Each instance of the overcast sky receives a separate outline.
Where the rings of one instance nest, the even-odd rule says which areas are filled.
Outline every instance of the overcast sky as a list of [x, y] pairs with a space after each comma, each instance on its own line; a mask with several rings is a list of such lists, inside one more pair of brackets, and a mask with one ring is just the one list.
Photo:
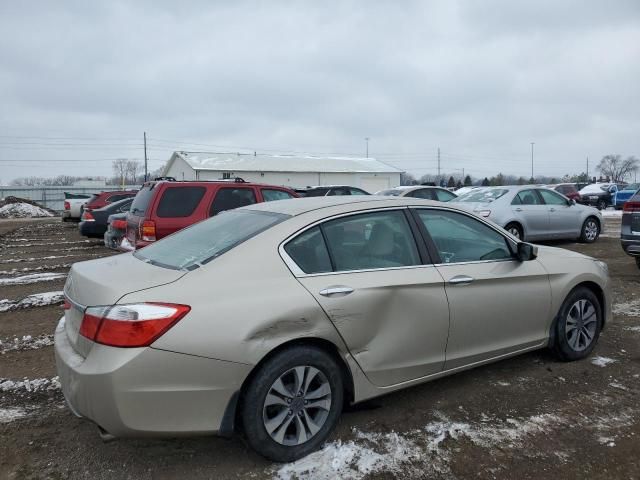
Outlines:
[[559, 175], [584, 171], [588, 155], [592, 166], [606, 153], [640, 156], [640, 1], [464, 1], [362, 2], [240, 2], [118, 2], [0, 2], [0, 183], [19, 176], [69, 174], [111, 175], [111, 158], [143, 158], [142, 133], [148, 131], [151, 168], [160, 166], [174, 149], [214, 151], [297, 151], [365, 155], [365, 137], [370, 137], [369, 154], [417, 175], [436, 172], [439, 146], [443, 172], [465, 171], [477, 177], [500, 172], [528, 177], [531, 172], [531, 142], [535, 142], [535, 174]]

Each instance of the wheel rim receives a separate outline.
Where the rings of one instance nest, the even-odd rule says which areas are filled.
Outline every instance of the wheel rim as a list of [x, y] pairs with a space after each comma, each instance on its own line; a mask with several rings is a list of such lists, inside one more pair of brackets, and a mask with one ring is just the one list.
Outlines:
[[508, 229], [508, 232], [517, 238], [520, 239], [521, 236], [518, 228], [514, 226], [513, 226]]
[[570, 309], [566, 317], [565, 334], [570, 347], [575, 351], [582, 351], [589, 347], [593, 341], [595, 336], [597, 324], [597, 315], [595, 307], [589, 300], [581, 299], [574, 303]]
[[326, 422], [332, 405], [332, 393], [330, 384], [323, 372], [312, 366], [298, 366], [287, 371], [279, 377], [271, 386], [266, 396], [263, 408], [263, 417], [264, 427], [273, 440], [282, 445], [295, 446], [304, 443], [316, 435]]
[[598, 234], [598, 226], [595, 221], [591, 220], [586, 222], [585, 229], [585, 237], [587, 240], [592, 241], [596, 239]]

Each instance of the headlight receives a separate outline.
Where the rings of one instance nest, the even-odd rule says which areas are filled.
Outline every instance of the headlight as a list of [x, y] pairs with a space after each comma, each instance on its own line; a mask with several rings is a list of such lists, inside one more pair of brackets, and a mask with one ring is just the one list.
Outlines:
[[608, 264], [605, 262], [598, 260], [594, 260], [595, 262], [606, 275], [610, 274], [609, 273]]

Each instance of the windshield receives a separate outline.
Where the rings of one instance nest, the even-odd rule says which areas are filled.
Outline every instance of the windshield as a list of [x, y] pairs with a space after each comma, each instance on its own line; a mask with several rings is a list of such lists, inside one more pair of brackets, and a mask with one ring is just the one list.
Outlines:
[[635, 184], [630, 184], [625, 187], [624, 186], [624, 190], [638, 191], [636, 190], [640, 189], [640, 183], [633, 183]]
[[461, 196], [452, 199], [451, 202], [464, 202], [487, 203], [494, 201], [499, 198], [506, 194], [509, 191], [506, 189], [484, 189], [470, 192]]
[[599, 193], [603, 191], [607, 191], [611, 184], [591, 184], [584, 187], [584, 188], [580, 190], [580, 193]]
[[139, 259], [159, 266], [179, 270], [195, 268], [210, 261], [243, 242], [287, 218], [287, 215], [277, 213], [247, 210], [222, 212], [216, 216], [178, 232], [135, 252], [134, 256]]
[[403, 192], [401, 190], [397, 189], [391, 189], [387, 190], [384, 190], [377, 192], [377, 195], [392, 196], [401, 196], [399, 195]]

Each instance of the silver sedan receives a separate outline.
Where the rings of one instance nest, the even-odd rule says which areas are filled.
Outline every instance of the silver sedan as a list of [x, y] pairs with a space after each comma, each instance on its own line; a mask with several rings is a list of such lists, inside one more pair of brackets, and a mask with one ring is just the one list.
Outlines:
[[526, 185], [524, 186], [509, 186], [489, 187], [473, 191], [452, 200], [451, 203], [488, 218], [519, 239], [527, 241], [561, 239], [577, 239], [586, 243], [596, 242], [603, 225], [602, 215], [596, 208], [578, 204], [555, 191], [544, 187]]
[[55, 332], [55, 354], [62, 390], [72, 411], [93, 421], [109, 437], [209, 434], [227, 435], [241, 428], [249, 444], [264, 456], [277, 461], [291, 461], [312, 452], [324, 442], [336, 424], [344, 404], [358, 402], [532, 350], [550, 347], [561, 361], [580, 360], [591, 353], [612, 309], [607, 264], [574, 252], [520, 242], [494, 224], [449, 204], [414, 198], [361, 197], [319, 197], [268, 202], [222, 213], [133, 253], [73, 264], [65, 286], [65, 313]]

